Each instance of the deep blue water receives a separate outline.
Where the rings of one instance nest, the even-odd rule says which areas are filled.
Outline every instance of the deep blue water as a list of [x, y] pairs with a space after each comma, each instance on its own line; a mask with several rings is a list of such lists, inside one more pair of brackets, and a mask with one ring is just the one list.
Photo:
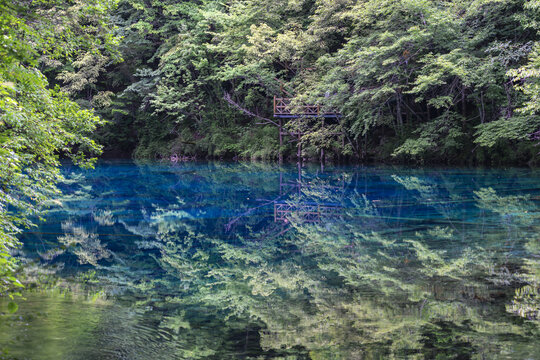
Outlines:
[[408, 358], [509, 359], [539, 359], [540, 279], [540, 171], [527, 169], [483, 169], [329, 166], [282, 166], [258, 163], [195, 163], [175, 164], [102, 161], [91, 171], [66, 165], [62, 196], [54, 201], [43, 222], [20, 237], [24, 245], [19, 254], [28, 284], [17, 313], [0, 317], [0, 346], [5, 358], [30, 359], [218, 359], [229, 358], [348, 359]]

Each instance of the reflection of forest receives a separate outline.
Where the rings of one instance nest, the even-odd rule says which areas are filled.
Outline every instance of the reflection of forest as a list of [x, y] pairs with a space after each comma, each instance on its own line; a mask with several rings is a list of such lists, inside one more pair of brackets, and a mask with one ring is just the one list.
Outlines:
[[[396, 177], [392, 169], [338, 169], [320, 172], [309, 169], [282, 169], [281, 173], [267, 164], [237, 165], [206, 164], [166, 168], [151, 166], [127, 166], [121, 178], [102, 166], [85, 178], [67, 185], [71, 191], [54, 214], [62, 226], [59, 249], [55, 239], [40, 238], [50, 247], [39, 260], [63, 270], [59, 273], [79, 286], [90, 286], [104, 296], [123, 301], [141, 315], [140, 321], [155, 327], [171, 341], [156, 357], [164, 358], [223, 358], [264, 356], [319, 359], [408, 358], [526, 358], [538, 352], [540, 298], [538, 294], [540, 275], [538, 232], [538, 204], [527, 195], [509, 195], [507, 189], [528, 186], [519, 175], [508, 176], [504, 190], [496, 178], [492, 186], [478, 184], [475, 188], [452, 177], [452, 173], [402, 172]], [[287, 223], [275, 222], [267, 210], [277, 199], [286, 204], [330, 204], [340, 209], [339, 216], [325, 217], [325, 221], [309, 222], [296, 211], [286, 215]], [[485, 182], [490, 174], [479, 173], [478, 178]]]
[[274, 222], [281, 222], [288, 223], [291, 217], [307, 223], [319, 223], [326, 220], [341, 216], [343, 212], [340, 204], [331, 202], [329, 199], [325, 199], [320, 195], [329, 193], [334, 195], [334, 197], [342, 197], [345, 190], [345, 177], [341, 177], [337, 185], [318, 179], [305, 179], [303, 175], [301, 164], [297, 164], [297, 179], [285, 181], [284, 176], [282, 171], [279, 172], [279, 200], [273, 201], [273, 206]]

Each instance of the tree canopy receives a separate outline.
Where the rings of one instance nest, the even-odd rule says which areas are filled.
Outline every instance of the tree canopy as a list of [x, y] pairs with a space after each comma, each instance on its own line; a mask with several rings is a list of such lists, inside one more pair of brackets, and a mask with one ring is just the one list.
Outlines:
[[[538, 5], [536, 1], [508, 0], [429, 1], [417, 0], [391, 1], [333, 1], [311, 0], [263, 2], [254, 0], [206, 1], [149, 1], [119, 0], [117, 10], [111, 10], [107, 34], [119, 48], [120, 54], [86, 52], [58, 67], [46, 65], [47, 73], [82, 105], [95, 108], [109, 123], [98, 135], [107, 152], [145, 158], [166, 157], [174, 153], [202, 157], [277, 158], [280, 151], [289, 156], [296, 154], [297, 142], [289, 142], [280, 150], [276, 126], [271, 121], [273, 96], [292, 97], [295, 104], [317, 104], [324, 109], [342, 113], [340, 120], [322, 125], [320, 120], [304, 119], [284, 125], [292, 132], [299, 126], [302, 130], [301, 143], [304, 157], [313, 159], [322, 148], [331, 159], [344, 156], [356, 161], [499, 164], [537, 161], [532, 134], [539, 130], [537, 87], [538, 77]], [[97, 34], [104, 25], [93, 13], [87, 17], [94, 24], [85, 28], [77, 24], [69, 41]]]

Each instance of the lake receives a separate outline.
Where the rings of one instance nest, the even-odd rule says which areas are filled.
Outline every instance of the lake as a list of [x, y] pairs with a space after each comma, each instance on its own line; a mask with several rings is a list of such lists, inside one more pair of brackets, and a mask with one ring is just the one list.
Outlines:
[[0, 302], [0, 359], [359, 359], [540, 359], [540, 171], [525, 169], [420, 168], [345, 166], [282, 166], [260, 163], [135, 163], [128, 161], [102, 161], [91, 171], [64, 165], [63, 195], [54, 201], [41, 223], [20, 236], [24, 245], [17, 254], [24, 265], [23, 277], [28, 284], [15, 314], [7, 314], [7, 299]]

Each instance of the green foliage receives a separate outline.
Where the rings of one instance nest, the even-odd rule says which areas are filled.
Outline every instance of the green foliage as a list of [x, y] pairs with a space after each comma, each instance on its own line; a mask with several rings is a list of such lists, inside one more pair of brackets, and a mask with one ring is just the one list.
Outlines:
[[[525, 162], [537, 157], [533, 151], [521, 151], [529, 144], [531, 132], [538, 130], [536, 92], [539, 12], [535, 1], [512, 0], [496, 1], [394, 1], [275, 1], [271, 3], [256, 0], [221, 2], [211, 0], [195, 2], [120, 0], [112, 18], [114, 26], [104, 31], [99, 24], [109, 3], [99, 3], [99, 13], [89, 12], [79, 5], [70, 6], [50, 5], [52, 10], [60, 7], [65, 14], [79, 13], [93, 25], [76, 24], [72, 36], [78, 39], [85, 34], [93, 35], [83, 39], [99, 52], [84, 51], [75, 60], [55, 68], [49, 60], [48, 69], [81, 104], [96, 107], [110, 122], [98, 135], [112, 154], [133, 152], [139, 158], [167, 157], [173, 154], [204, 157], [277, 158], [281, 152], [294, 157], [297, 145], [302, 145], [303, 157], [314, 159], [323, 152], [330, 157], [344, 156], [357, 160], [369, 160], [461, 163], [475, 161], [479, 163]], [[301, 119], [300, 125], [289, 122], [287, 129], [301, 126], [303, 134], [298, 144], [293, 141], [278, 150], [276, 124], [262, 119], [272, 117], [272, 96], [293, 97], [293, 105], [318, 104], [323, 111], [340, 112], [343, 118], [328, 121]], [[121, 55], [115, 53], [113, 44], [119, 46]], [[515, 156], [501, 157], [501, 153], [515, 153]], [[61, 56], [54, 53], [48, 59]]]
[[430, 160], [437, 159], [447, 159], [448, 162], [453, 162], [462, 155], [463, 145], [466, 134], [461, 130], [460, 121], [462, 120], [461, 116], [454, 113], [442, 115], [436, 119], [428, 123], [423, 124], [414, 132], [419, 134], [418, 138], [410, 138], [405, 141], [403, 145], [399, 146], [392, 155], [396, 157], [402, 156], [407, 157], [411, 157], [420, 161], [424, 159]]
[[[83, 110], [57, 87], [51, 88], [45, 76], [36, 66], [38, 52], [49, 53], [51, 49], [62, 44], [50, 42], [39, 27], [49, 24], [44, 18], [37, 22], [32, 21], [34, 13], [22, 3], [13, 3], [0, 0], [0, 21], [4, 34], [1, 41], [2, 61], [0, 68], [0, 275], [0, 295], [6, 295], [12, 288], [22, 286], [13, 275], [16, 265], [9, 253], [19, 244], [16, 236], [25, 227], [32, 226], [35, 219], [44, 207], [46, 201], [59, 193], [55, 183], [62, 179], [59, 170], [61, 157], [70, 158], [75, 164], [85, 167], [91, 167], [95, 159], [91, 156], [99, 153], [101, 148], [90, 136], [103, 121], [90, 110]], [[71, 39], [71, 45], [77, 48], [84, 46], [79, 39]], [[87, 11], [94, 12], [93, 5], [89, 5]], [[66, 27], [66, 36], [71, 28]]]
[[14, 302], [9, 302], [7, 308], [7, 309], [9, 313], [13, 313], [17, 312], [18, 308], [18, 305]]
[[[166, 158], [174, 154], [184, 156], [270, 159], [295, 155], [301, 145], [303, 158], [315, 159], [323, 153], [330, 158], [345, 157], [356, 160], [367, 160], [494, 164], [538, 161], [530, 136], [539, 129], [538, 111], [539, 15], [537, 2], [520, 0], [488, 1], [360, 1], [276, 1], [269, 3], [257, 0], [221, 2], [210, 0], [199, 2], [166, 0], [69, 2], [50, 0], [31, 3], [33, 32], [25, 32], [26, 22], [17, 17], [4, 17], [1, 24], [9, 46], [2, 47], [2, 56], [9, 59], [11, 53], [38, 64], [51, 83], [57, 84], [83, 107], [92, 108], [109, 122], [94, 135], [111, 155], [133, 155], [139, 158]], [[302, 133], [299, 139], [285, 135], [285, 145], [278, 149], [277, 124], [271, 120], [273, 96], [293, 98], [292, 107], [316, 103], [322, 111], [342, 113], [340, 119], [285, 121], [285, 131]], [[9, 91], [11, 85], [5, 82], [2, 92]], [[22, 46], [22, 39], [37, 46]]]
[[491, 147], [502, 141], [526, 141], [530, 138], [531, 134], [535, 132], [540, 124], [540, 118], [537, 116], [515, 116], [509, 119], [504, 118], [476, 126], [477, 128], [475, 143], [479, 144], [480, 146]]

